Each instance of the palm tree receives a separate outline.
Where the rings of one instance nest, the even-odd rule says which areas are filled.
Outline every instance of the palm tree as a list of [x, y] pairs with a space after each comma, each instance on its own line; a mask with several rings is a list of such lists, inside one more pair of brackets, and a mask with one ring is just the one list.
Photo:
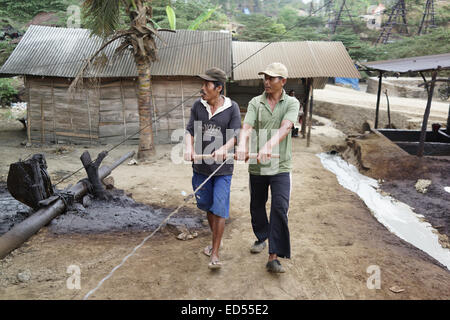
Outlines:
[[[122, 39], [121, 45], [117, 48], [116, 53], [120, 53], [131, 47], [134, 57], [138, 73], [138, 106], [140, 130], [139, 146], [138, 151], [138, 159], [143, 160], [150, 158], [155, 152], [154, 141], [152, 127], [151, 104], [151, 92], [150, 71], [151, 63], [156, 60], [157, 51], [154, 36], [158, 36], [151, 19], [152, 15], [152, 9], [150, 5], [150, 1], [144, 0], [85, 0], [83, 3], [83, 14], [86, 20], [85, 24], [94, 34], [103, 38], [105, 42], [101, 47], [89, 60], [72, 85], [82, 78], [82, 74], [95, 57], [98, 54], [107, 46], [118, 39]], [[130, 20], [130, 27], [126, 30], [120, 30], [120, 23], [123, 11], [123, 9]]]

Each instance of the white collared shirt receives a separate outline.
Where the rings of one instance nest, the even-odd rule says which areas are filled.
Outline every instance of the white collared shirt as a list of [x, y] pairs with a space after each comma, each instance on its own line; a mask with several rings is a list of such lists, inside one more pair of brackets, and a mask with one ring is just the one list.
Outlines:
[[211, 111], [211, 107], [206, 100], [200, 99], [201, 103], [205, 106], [206, 110], [207, 110], [209, 119], [223, 111], [232, 106], [231, 99], [222, 95], [220, 96], [224, 98], [224, 104], [215, 111], [214, 116]]

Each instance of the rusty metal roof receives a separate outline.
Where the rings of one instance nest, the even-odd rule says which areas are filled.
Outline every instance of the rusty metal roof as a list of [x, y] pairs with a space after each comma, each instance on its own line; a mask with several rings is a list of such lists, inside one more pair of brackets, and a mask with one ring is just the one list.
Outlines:
[[[246, 80], [259, 79], [258, 72], [263, 70], [267, 65], [273, 62], [280, 62], [286, 65], [289, 73], [289, 78], [313, 78], [336, 77], [357, 78], [361, 77], [347, 51], [341, 42], [309, 41], [283, 42], [275, 42], [270, 44], [263, 42], [251, 42], [233, 41], [233, 64], [235, 68], [233, 78], [235, 80]], [[256, 52], [262, 50], [247, 60], [246, 60], [251, 54]]]
[[[0, 70], [0, 74], [7, 75], [28, 75], [66, 77], [75, 77], [85, 62], [89, 58], [100, 48], [102, 41], [99, 37], [94, 36], [90, 37], [90, 30], [75, 28], [62, 28], [31, 25], [20, 42]], [[159, 32], [165, 43], [156, 38], [159, 60], [152, 64], [151, 71], [153, 76], [192, 76], [203, 72], [210, 67], [219, 67], [227, 72], [231, 71], [231, 34], [215, 31], [199, 31], [177, 30], [177, 33], [165, 32]], [[84, 75], [88, 77], [137, 77], [137, 71], [131, 51], [126, 51], [123, 55], [110, 59], [106, 66], [94, 66]], [[103, 50], [104, 55], [109, 58], [113, 57], [115, 49], [121, 44], [119, 39]]]
[[412, 57], [400, 59], [389, 60], [368, 62], [362, 64], [371, 69], [384, 71], [391, 72], [397, 72], [401, 73], [412, 72], [427, 71], [434, 70], [439, 68], [444, 69], [450, 69], [450, 52], [445, 54], [431, 55], [426, 56]]

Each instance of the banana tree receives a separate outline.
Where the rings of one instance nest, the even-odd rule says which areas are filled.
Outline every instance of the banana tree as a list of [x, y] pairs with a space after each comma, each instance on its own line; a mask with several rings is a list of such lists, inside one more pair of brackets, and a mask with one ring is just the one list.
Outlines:
[[[208, 9], [203, 12], [189, 25], [187, 29], [190, 30], [197, 30], [200, 26], [200, 25], [206, 21], [211, 18], [212, 14], [220, 8], [220, 6], [219, 6], [212, 9]], [[167, 6], [166, 8], [166, 12], [169, 23], [170, 29], [172, 30], [176, 30], [176, 14], [174, 10], [171, 6]], [[162, 29], [155, 21], [151, 20], [156, 28], [161, 29]]]
[[[104, 43], [98, 51], [91, 57], [75, 79], [71, 86], [76, 86], [77, 81], [81, 79], [83, 73], [94, 60], [96, 56], [102, 52], [104, 48], [120, 38], [122, 43], [116, 50], [116, 54], [119, 54], [131, 47], [138, 72], [138, 103], [139, 123], [140, 131], [138, 153], [138, 159], [143, 160], [150, 158], [155, 152], [152, 124], [151, 105], [151, 93], [150, 70], [152, 62], [156, 60], [157, 56], [157, 50], [154, 36], [158, 36], [151, 19], [152, 15], [152, 9], [150, 5], [150, 1], [144, 0], [85, 0], [83, 3], [83, 13], [86, 22], [86, 26], [91, 29], [92, 33], [105, 39]], [[128, 29], [124, 30], [120, 26], [123, 9], [130, 20], [130, 24]]]

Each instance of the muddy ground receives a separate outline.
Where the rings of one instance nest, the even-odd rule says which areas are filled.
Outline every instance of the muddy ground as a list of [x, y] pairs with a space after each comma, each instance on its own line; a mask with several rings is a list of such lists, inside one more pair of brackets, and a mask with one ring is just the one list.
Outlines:
[[[293, 139], [294, 168], [292, 174], [292, 190], [289, 219], [291, 237], [292, 259], [280, 259], [287, 272], [279, 275], [268, 274], [265, 268], [267, 253], [252, 255], [248, 250], [254, 239], [250, 221], [247, 165], [237, 163], [232, 181], [230, 218], [226, 224], [223, 248], [220, 255], [224, 265], [220, 272], [212, 272], [207, 269], [208, 259], [201, 251], [210, 242], [210, 233], [205, 230], [192, 240], [180, 241], [169, 227], [158, 233], [147, 242], [89, 298], [94, 299], [450, 299], [450, 272], [430, 256], [392, 234], [374, 218], [366, 206], [356, 195], [340, 186], [335, 176], [324, 168], [316, 154], [333, 149], [344, 149], [347, 145], [346, 136], [332, 127], [332, 122], [312, 129], [312, 145], [307, 148], [305, 139]], [[81, 299], [120, 263], [151, 231], [143, 229], [123, 230], [111, 232], [82, 232], [54, 233], [49, 225], [40, 231], [22, 246], [0, 261], [0, 299]], [[157, 154], [152, 161], [131, 166], [122, 165], [113, 172], [116, 187], [131, 195], [134, 201], [157, 208], [173, 209], [184, 201], [184, 194], [191, 192], [191, 180], [192, 170], [189, 164], [175, 163], [170, 159], [174, 146], [167, 145], [157, 147]], [[44, 152], [53, 182], [81, 167], [79, 157], [85, 148], [95, 155], [109, 146], [52, 146], [25, 148], [19, 144], [26, 137], [19, 124], [3, 125], [0, 137], [2, 152], [0, 156], [0, 181], [5, 181], [9, 164], [30, 154]], [[380, 269], [381, 285], [380, 289], [369, 289], [367, 285], [372, 265]], [[80, 289], [72, 289], [66, 284], [72, 275], [67, 269], [74, 265], [80, 268]], [[131, 150], [136, 150], [135, 146], [121, 146], [105, 159], [106, 163]], [[61, 187], [85, 177], [82, 171], [63, 183]], [[195, 205], [191, 200], [184, 209], [186, 214], [197, 212]], [[393, 189], [401, 190], [411, 186], [398, 184]], [[398, 293], [391, 289], [395, 286], [405, 290]], [[106, 209], [105, 216], [114, 214]], [[371, 171], [376, 172], [374, 163]]]

